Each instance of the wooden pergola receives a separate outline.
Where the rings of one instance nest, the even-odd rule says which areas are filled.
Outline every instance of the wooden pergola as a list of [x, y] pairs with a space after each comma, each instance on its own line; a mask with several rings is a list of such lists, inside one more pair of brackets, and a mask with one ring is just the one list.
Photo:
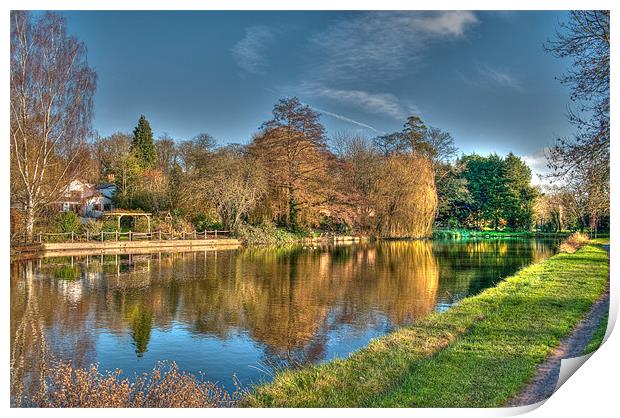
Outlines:
[[106, 212], [102, 215], [105, 217], [117, 217], [117, 228], [120, 232], [121, 228], [121, 217], [137, 217], [142, 216], [146, 217], [148, 226], [148, 232], [151, 232], [151, 218], [152, 214], [150, 213], [136, 211], [122, 210], [116, 210], [112, 211]]

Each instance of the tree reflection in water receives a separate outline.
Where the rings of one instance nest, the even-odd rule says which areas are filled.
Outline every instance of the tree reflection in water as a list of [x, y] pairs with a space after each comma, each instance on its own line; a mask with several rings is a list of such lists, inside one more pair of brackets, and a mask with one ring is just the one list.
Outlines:
[[[553, 253], [553, 243], [534, 241], [499, 241], [484, 240], [464, 242], [401, 241], [324, 247], [250, 248], [233, 251], [93, 256], [54, 258], [11, 264], [11, 368], [18, 386], [35, 380], [24, 375], [34, 374], [47, 355], [46, 346], [55, 357], [71, 361], [75, 367], [84, 367], [106, 355], [115, 355], [96, 348], [101, 333], [115, 335], [121, 343], [129, 337], [137, 358], [145, 356], [156, 337], [181, 326], [193, 338], [211, 338], [224, 343], [218, 353], [222, 359], [232, 364], [229, 375], [246, 366], [224, 347], [227, 341], [240, 334], [262, 352], [263, 362], [272, 365], [289, 365], [300, 362], [315, 362], [326, 358], [330, 349], [344, 354], [360, 347], [349, 341], [363, 341], [371, 329], [372, 337], [387, 332], [393, 327], [410, 323], [436, 309], [441, 309], [470, 294], [475, 293], [512, 273], [524, 265]], [[200, 371], [200, 355], [196, 355], [193, 366]]]

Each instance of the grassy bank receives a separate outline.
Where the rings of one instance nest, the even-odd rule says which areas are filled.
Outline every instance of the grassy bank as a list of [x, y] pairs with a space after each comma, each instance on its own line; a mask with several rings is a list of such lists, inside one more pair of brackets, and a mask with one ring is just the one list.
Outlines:
[[433, 232], [433, 238], [438, 239], [450, 239], [473, 238], [535, 238], [539, 237], [542, 238], [547, 237], [551, 238], [564, 237], [568, 236], [570, 232], [560, 232], [554, 233], [548, 232], [526, 231], [503, 231], [485, 230], [451, 229], [435, 229]]
[[592, 238], [591, 243], [599, 245], [610, 245], [610, 239], [609, 237], [605, 237], [603, 238], [599, 238], [593, 239]]
[[604, 337], [607, 329], [608, 321], [608, 314], [604, 315], [599, 324], [591, 339], [588, 344], [583, 351], [583, 355], [591, 353], [595, 351], [600, 347], [603, 342]]
[[433, 314], [414, 324], [372, 341], [368, 346], [346, 358], [320, 365], [279, 372], [271, 383], [259, 387], [243, 401], [246, 406], [282, 406], [350, 407], [369, 406], [402, 407], [408, 406], [429, 407], [482, 407], [501, 406], [511, 397], [534, 375], [536, 367], [575, 325], [606, 288], [609, 274], [607, 251], [594, 246], [585, 246], [573, 254], [563, 253], [524, 269], [515, 275], [476, 296], [465, 299], [446, 312]]

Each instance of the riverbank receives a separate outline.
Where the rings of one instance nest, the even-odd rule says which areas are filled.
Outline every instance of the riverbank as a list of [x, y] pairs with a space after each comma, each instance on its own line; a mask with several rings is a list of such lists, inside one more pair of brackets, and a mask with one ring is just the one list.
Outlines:
[[39, 257], [50, 257], [72, 255], [76, 256], [94, 254], [131, 254], [170, 251], [199, 251], [235, 249], [241, 247], [241, 242], [233, 238], [220, 238], [216, 239], [203, 239], [131, 241], [75, 242], [47, 243], [35, 243], [11, 247], [11, 260]]
[[483, 407], [504, 406], [534, 375], [537, 368], [571, 331], [606, 289], [609, 275], [608, 254], [603, 248], [588, 244], [572, 254], [562, 253], [524, 269], [495, 287], [462, 301], [444, 313], [435, 313], [414, 324], [372, 341], [368, 346], [347, 358], [296, 370], [286, 370], [277, 374], [272, 382], [256, 388], [244, 401], [245, 406], [262, 407], [349, 407], [371, 406], [394, 407]]
[[600, 344], [596, 345], [601, 322], [605, 318], [604, 325], [607, 325], [606, 316], [609, 310], [609, 291], [606, 291], [594, 304], [591, 310], [586, 316], [547, 358], [543, 363], [538, 366], [534, 377], [516, 396], [509, 400], [507, 406], [518, 406], [534, 404], [549, 398], [555, 391], [560, 374], [562, 360], [581, 356], [597, 349]]
[[551, 232], [529, 231], [502, 231], [486, 230], [482, 231], [478, 230], [458, 229], [434, 229], [432, 237], [435, 239], [450, 239], [473, 238], [561, 238], [569, 236], [571, 232]]

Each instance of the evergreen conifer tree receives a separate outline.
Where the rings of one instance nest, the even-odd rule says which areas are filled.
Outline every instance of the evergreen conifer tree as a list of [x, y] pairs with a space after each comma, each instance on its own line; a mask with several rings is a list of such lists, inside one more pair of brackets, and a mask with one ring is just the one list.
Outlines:
[[131, 151], [137, 158], [141, 167], [145, 169], [152, 168], [155, 166], [157, 158], [156, 150], [153, 139], [153, 134], [149, 122], [142, 114], [137, 125], [133, 132], [134, 135], [131, 146]]

